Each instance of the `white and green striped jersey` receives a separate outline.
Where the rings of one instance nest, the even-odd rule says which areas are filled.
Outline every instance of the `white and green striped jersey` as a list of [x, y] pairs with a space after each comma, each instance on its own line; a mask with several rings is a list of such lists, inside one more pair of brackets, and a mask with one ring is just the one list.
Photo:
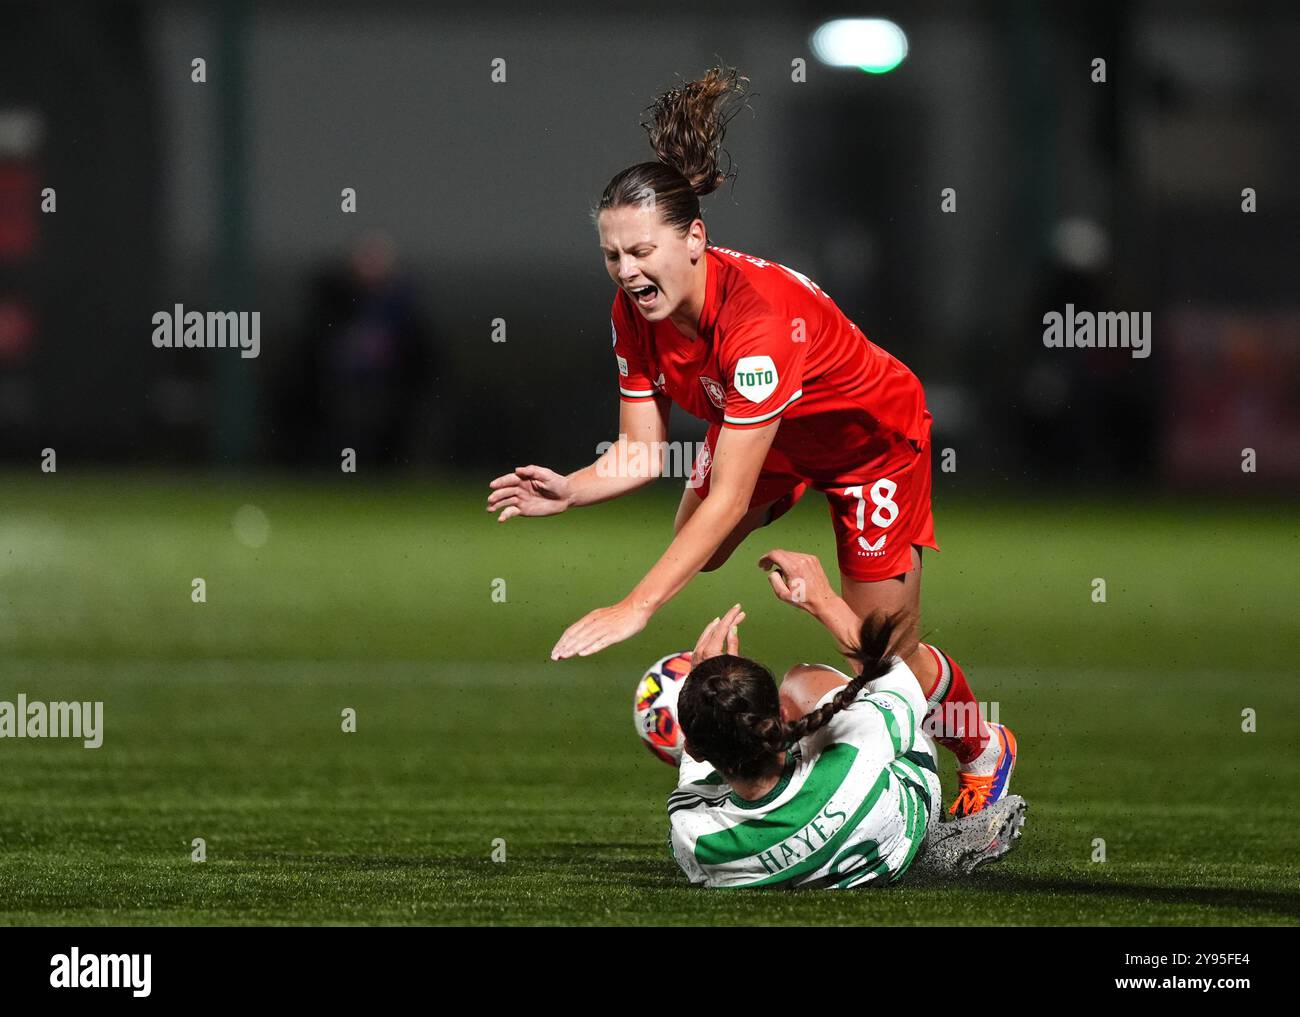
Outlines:
[[[787, 750], [784, 770], [776, 786], [759, 801], [739, 798], [712, 767], [683, 754], [678, 787], [669, 797], [670, 843], [673, 855], [692, 883], [718, 887], [786, 886], [853, 887], [891, 882], [904, 874], [919, 850], [941, 796], [933, 743], [920, 729], [928, 705], [915, 676], [900, 658], [890, 672], [865, 687], [854, 702], [835, 715], [829, 723]], [[830, 699], [839, 690], [831, 690], [818, 705]]]

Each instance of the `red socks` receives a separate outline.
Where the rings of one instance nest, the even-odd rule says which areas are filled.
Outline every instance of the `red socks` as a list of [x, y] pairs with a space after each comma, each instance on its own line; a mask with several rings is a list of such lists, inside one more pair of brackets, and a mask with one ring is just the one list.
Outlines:
[[923, 723], [923, 729], [939, 743], [954, 753], [959, 764], [966, 765], [981, 762], [980, 757], [990, 742], [991, 732], [981, 716], [978, 703], [959, 665], [936, 647], [922, 644], [933, 654], [939, 669], [938, 679], [928, 698], [930, 708]]

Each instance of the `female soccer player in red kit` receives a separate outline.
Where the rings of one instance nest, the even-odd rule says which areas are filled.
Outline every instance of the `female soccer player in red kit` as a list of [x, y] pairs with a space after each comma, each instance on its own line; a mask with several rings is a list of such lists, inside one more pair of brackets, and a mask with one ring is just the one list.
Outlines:
[[[907, 610], [912, 624], [900, 652], [928, 696], [935, 738], [958, 758], [959, 794], [950, 812], [969, 815], [1005, 795], [1016, 752], [1014, 737], [1004, 726], [983, 721], [962, 669], [940, 649], [919, 642], [921, 547], [937, 549], [930, 506], [930, 419], [920, 382], [901, 362], [868, 340], [815, 283], [783, 265], [709, 244], [698, 201], [728, 179], [717, 167], [721, 141], [743, 81], [734, 71], [713, 69], [704, 78], [658, 97], [648, 132], [659, 161], [631, 166], [610, 180], [596, 211], [600, 242], [616, 292], [612, 312], [613, 345], [619, 380], [621, 441], [586, 468], [564, 476], [540, 466], [524, 466], [493, 481], [487, 506], [502, 521], [518, 516], [544, 516], [622, 496], [657, 477], [672, 404], [711, 423], [677, 513], [674, 538], [659, 560], [622, 602], [592, 611], [566, 630], [551, 653], [554, 660], [591, 654], [642, 631], [652, 614], [701, 571], [718, 568], [749, 533], [784, 514], [811, 486], [826, 495], [836, 536], [843, 599], [861, 619], [871, 612]], [[773, 552], [762, 560], [778, 596], [798, 598], [790, 552]], [[628, 447], [646, 450], [651, 469], [628, 470]], [[960, 731], [943, 721], [960, 717]]]

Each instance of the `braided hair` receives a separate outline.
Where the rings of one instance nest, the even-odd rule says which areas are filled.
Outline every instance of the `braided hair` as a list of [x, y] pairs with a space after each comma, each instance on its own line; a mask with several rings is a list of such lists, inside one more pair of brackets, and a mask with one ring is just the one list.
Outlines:
[[681, 688], [677, 715], [692, 750], [715, 766], [726, 777], [753, 780], [768, 776], [779, 770], [781, 752], [795, 742], [825, 726], [834, 715], [851, 704], [866, 684], [890, 671], [899, 635], [905, 630], [906, 612], [900, 611], [890, 616], [878, 611], [862, 620], [856, 649], [846, 655], [861, 665], [861, 672], [821, 706], [790, 724], [781, 720], [778, 687], [772, 674], [764, 665], [744, 657], [727, 654], [710, 657], [693, 670]]

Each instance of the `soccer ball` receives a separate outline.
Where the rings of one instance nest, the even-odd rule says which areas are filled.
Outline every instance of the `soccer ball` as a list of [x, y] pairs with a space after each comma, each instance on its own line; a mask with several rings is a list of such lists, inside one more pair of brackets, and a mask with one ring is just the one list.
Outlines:
[[678, 766], [683, 752], [684, 736], [678, 722], [676, 709], [681, 686], [691, 669], [691, 653], [686, 651], [668, 655], [657, 661], [648, 668], [636, 687], [633, 716], [638, 736], [649, 751], [669, 765]]

